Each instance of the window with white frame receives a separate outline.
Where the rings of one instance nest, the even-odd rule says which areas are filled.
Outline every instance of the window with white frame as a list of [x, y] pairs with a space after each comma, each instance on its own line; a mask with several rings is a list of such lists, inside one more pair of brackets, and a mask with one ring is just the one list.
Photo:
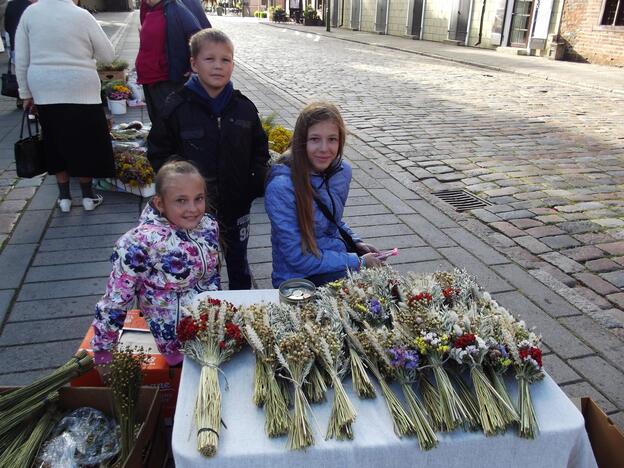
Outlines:
[[604, 0], [602, 12], [600, 20], [600, 25], [609, 26], [624, 26], [624, 0]]

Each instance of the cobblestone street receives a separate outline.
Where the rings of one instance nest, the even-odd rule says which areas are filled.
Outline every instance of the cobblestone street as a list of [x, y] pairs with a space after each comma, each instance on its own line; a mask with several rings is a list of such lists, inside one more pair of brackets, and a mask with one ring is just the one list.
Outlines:
[[[380, 43], [390, 38], [344, 31], [330, 39], [321, 28], [285, 27], [252, 19], [210, 16], [213, 25], [227, 31], [235, 45], [234, 85], [253, 100], [262, 115], [277, 114], [276, 121], [292, 129], [301, 106], [318, 97], [339, 104], [351, 133], [345, 155], [355, 169], [345, 219], [358, 235], [382, 249], [399, 247], [401, 253], [390, 262], [400, 271], [427, 271], [465, 267], [502, 304], [537, 329], [545, 341], [545, 369], [569, 396], [591, 396], [620, 427], [624, 426], [624, 92], [623, 80], [598, 79], [583, 88], [581, 81], [591, 66], [550, 62], [532, 56], [520, 59], [533, 68], [579, 70], [577, 83], [565, 84], [555, 76], [506, 72], [488, 63], [479, 67], [458, 63], [457, 55], [477, 54], [473, 49], [455, 47], [448, 61], [365, 42]], [[1, 216], [3, 249], [0, 256], [0, 358], [5, 364], [0, 371], [0, 383], [14, 385], [28, 382], [62, 362], [76, 349], [91, 322], [95, 302], [103, 292], [110, 269], [108, 260], [114, 240], [136, 223], [140, 200], [132, 195], [106, 192], [104, 205], [94, 213], [61, 213], [55, 208], [56, 188], [52, 177], [17, 181], [12, 167], [12, 146], [19, 133], [19, 114], [12, 99], [0, 99]], [[253, 207], [249, 255], [257, 288], [270, 288], [271, 260], [270, 226], [261, 199]], [[138, 47], [138, 16], [138, 12], [96, 15], [115, 42], [119, 56], [133, 63]], [[462, 214], [433, 194], [448, 189], [464, 189], [491, 204]], [[407, 49], [427, 45], [421, 41], [394, 38]], [[147, 114], [136, 109], [119, 120], [147, 119]], [[493, 64], [501, 54], [478, 53]]]
[[[313, 98], [325, 98], [339, 103], [358, 144], [365, 144], [368, 161], [422, 195], [424, 190], [465, 189], [493, 204], [472, 213], [490, 227], [489, 239], [524, 266], [539, 269], [572, 288], [578, 304], [589, 307], [594, 318], [622, 335], [624, 322], [624, 256], [624, 96], [597, 91], [581, 90], [543, 80], [444, 62], [401, 52], [354, 44], [291, 30], [233, 21], [221, 25], [235, 38], [237, 63], [265, 83], [273, 85], [301, 103]], [[584, 298], [598, 307], [592, 309]]]

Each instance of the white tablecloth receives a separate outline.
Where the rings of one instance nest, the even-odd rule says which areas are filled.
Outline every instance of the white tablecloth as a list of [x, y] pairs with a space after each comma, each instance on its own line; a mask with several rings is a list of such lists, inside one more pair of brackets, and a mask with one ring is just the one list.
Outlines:
[[[391, 420], [380, 392], [375, 400], [361, 400], [352, 392], [350, 379], [345, 381], [345, 388], [358, 412], [358, 417], [353, 426], [355, 436], [352, 441], [323, 440], [331, 406], [331, 389], [326, 403], [312, 406], [314, 414], [311, 424], [315, 432], [315, 445], [304, 451], [290, 451], [286, 448], [287, 438], [268, 439], [264, 431], [265, 413], [251, 402], [254, 365], [254, 354], [246, 349], [222, 367], [231, 388], [225, 392], [225, 379], [220, 375], [222, 394], [222, 417], [227, 429], [222, 426], [217, 454], [214, 458], [205, 458], [197, 452], [193, 413], [200, 369], [194, 361], [185, 358], [175, 416], [172, 440], [173, 453], [177, 468], [208, 466], [223, 468], [358, 467], [437, 467], [472, 466], [492, 468], [506, 467], [573, 468], [597, 467], [585, 429], [583, 416], [548, 375], [543, 381], [530, 386], [541, 432], [535, 440], [521, 439], [512, 430], [501, 436], [486, 437], [480, 432], [469, 433], [459, 430], [452, 433], [438, 433], [439, 446], [423, 453], [414, 438], [398, 439], [394, 433]], [[277, 300], [277, 290], [253, 290], [249, 291], [222, 291], [210, 295], [238, 304]], [[508, 383], [514, 399], [516, 390], [512, 378]]]

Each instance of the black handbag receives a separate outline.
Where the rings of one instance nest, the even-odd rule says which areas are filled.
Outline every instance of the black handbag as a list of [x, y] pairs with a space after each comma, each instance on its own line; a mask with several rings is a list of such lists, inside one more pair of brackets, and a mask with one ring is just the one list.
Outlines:
[[1, 94], [5, 96], [17, 98], [19, 97], [18, 87], [19, 88], [16, 75], [11, 72], [11, 61], [9, 60], [8, 68], [7, 73], [2, 73], [2, 81]]
[[[28, 117], [29, 111], [24, 111], [21, 125], [20, 138], [14, 145], [14, 150], [16, 170], [18, 177], [27, 178], [35, 177], [46, 172], [46, 167], [44, 153], [43, 142], [39, 133], [39, 128], [38, 121], [34, 119], [35, 131], [34, 135], [31, 128], [32, 123]], [[26, 126], [28, 130], [28, 136], [24, 138], [24, 127]]]

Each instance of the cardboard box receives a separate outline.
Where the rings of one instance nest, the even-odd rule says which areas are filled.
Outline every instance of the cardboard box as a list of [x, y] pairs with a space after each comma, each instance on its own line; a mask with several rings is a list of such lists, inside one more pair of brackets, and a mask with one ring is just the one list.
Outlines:
[[599, 468], [621, 468], [624, 458], [624, 434], [613, 423], [608, 417], [596, 404], [590, 397], [584, 397], [580, 399], [580, 408], [585, 420], [585, 425], [592, 447]]
[[[132, 468], [144, 466], [154, 467], [162, 465], [162, 460], [157, 460], [158, 456], [151, 456], [152, 443], [156, 436], [160, 403], [159, 392], [158, 388], [143, 386], [140, 391], [136, 413], [137, 421], [142, 423], [133, 448], [129, 456], [123, 464], [121, 468]], [[110, 388], [94, 387], [83, 387], [79, 388], [63, 387], [59, 390], [59, 407], [67, 412], [83, 407], [91, 407], [99, 410], [109, 416], [113, 414], [112, 405], [112, 394]], [[1, 388], [0, 392], [12, 390], [16, 387]]]
[[[160, 389], [161, 409], [161, 415], [166, 425], [171, 425], [173, 422], [182, 367], [170, 368], [164, 357], [159, 353], [155, 342], [146, 322], [140, 314], [140, 310], [130, 310], [127, 314], [123, 328], [120, 332], [120, 344], [130, 346], [142, 346], [148, 356], [143, 372], [143, 385], [150, 386], [155, 386]], [[71, 387], [96, 387], [104, 385], [96, 368], [72, 380]], [[91, 341], [94, 335], [93, 328], [90, 326], [78, 350], [85, 350], [92, 356]]]

